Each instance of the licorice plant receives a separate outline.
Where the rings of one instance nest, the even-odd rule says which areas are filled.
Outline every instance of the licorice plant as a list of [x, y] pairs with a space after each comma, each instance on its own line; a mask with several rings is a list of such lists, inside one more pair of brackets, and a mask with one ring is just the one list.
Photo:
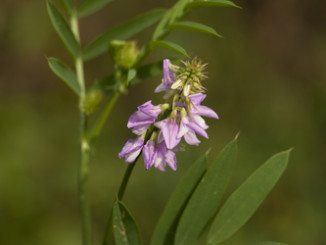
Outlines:
[[[150, 101], [145, 102], [128, 118], [127, 127], [133, 132], [134, 137], [126, 141], [118, 156], [126, 162], [127, 166], [103, 236], [103, 244], [135, 244], [142, 244], [139, 232], [134, 220], [122, 200], [130, 177], [137, 162], [143, 162], [145, 171], [152, 169], [164, 172], [167, 168], [178, 171], [177, 154], [184, 144], [197, 146], [202, 138], [208, 138], [207, 125], [204, 118], [219, 119], [216, 111], [202, 104], [208, 92], [203, 83], [207, 77], [208, 67], [198, 56], [191, 58], [183, 47], [165, 39], [172, 31], [182, 29], [221, 37], [212, 27], [184, 19], [187, 13], [201, 7], [240, 7], [229, 0], [179, 0], [169, 9], [155, 9], [139, 15], [102, 33], [90, 43], [82, 46], [79, 27], [80, 18], [93, 14], [109, 4], [112, 0], [85, 0], [79, 1], [67, 0], [47, 1], [47, 9], [52, 25], [70, 53], [75, 66], [73, 70], [57, 58], [48, 58], [49, 67], [75, 94], [79, 100], [80, 122], [80, 161], [78, 173], [78, 190], [81, 220], [82, 245], [92, 245], [91, 213], [89, 201], [88, 184], [90, 152], [94, 147], [94, 141], [99, 135], [119, 97], [123, 95], [139, 82], [162, 74], [162, 81], [157, 83], [154, 93], [162, 93], [164, 102], [160, 104]], [[199, 238], [206, 244], [220, 244], [229, 238], [248, 221], [284, 172], [288, 161], [290, 150], [278, 153], [269, 159], [250, 176], [222, 203], [222, 198], [235, 165], [236, 159], [238, 135], [226, 145], [216, 158], [208, 163], [209, 150], [190, 166], [186, 173], [180, 180], [169, 200], [153, 232], [150, 244], [195, 244]], [[84, 69], [84, 63], [104, 54], [109, 54], [114, 62], [113, 72], [107, 76], [95, 81], [86, 87]], [[165, 57], [153, 63], [146, 63], [146, 58], [158, 48], [168, 49], [183, 58], [173, 58]], [[138, 48], [135, 40], [130, 40], [134, 35], [157, 23], [150, 40]], [[103, 110], [94, 120], [89, 120], [103, 103]], [[60, 12], [61, 6], [65, 13]]]

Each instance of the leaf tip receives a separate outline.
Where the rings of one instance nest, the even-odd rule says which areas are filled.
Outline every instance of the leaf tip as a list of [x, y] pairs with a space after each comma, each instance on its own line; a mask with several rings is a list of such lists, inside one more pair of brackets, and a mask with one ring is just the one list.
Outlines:
[[236, 141], [237, 141], [240, 135], [241, 131], [239, 131], [236, 135], [234, 139]]

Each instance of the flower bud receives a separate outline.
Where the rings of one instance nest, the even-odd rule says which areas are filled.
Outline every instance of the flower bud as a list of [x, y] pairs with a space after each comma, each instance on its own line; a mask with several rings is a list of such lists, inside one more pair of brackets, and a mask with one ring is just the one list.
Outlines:
[[170, 105], [167, 103], [163, 104], [161, 104], [160, 107], [162, 111], [164, 111], [170, 108]]
[[184, 85], [183, 94], [186, 98], [187, 97], [189, 96], [191, 88], [191, 85], [188, 83], [186, 83], [185, 87]]
[[86, 115], [90, 115], [95, 111], [102, 100], [103, 98], [103, 94], [101, 90], [97, 89], [91, 89], [86, 95], [83, 107], [83, 110]]
[[183, 84], [183, 81], [180, 79], [177, 80], [171, 85], [171, 89], [177, 89], [182, 88]]
[[113, 59], [117, 66], [122, 67], [120, 68], [128, 69], [132, 68], [135, 64], [138, 58], [140, 50], [137, 47], [136, 42], [132, 41], [115, 40], [111, 42], [109, 47], [109, 51]]

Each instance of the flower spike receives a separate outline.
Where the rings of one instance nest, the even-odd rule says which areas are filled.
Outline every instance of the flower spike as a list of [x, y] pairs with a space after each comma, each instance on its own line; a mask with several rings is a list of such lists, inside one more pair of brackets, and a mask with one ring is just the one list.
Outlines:
[[167, 166], [176, 172], [177, 166], [176, 152], [180, 149], [179, 145], [183, 138], [188, 145], [199, 145], [200, 143], [198, 136], [208, 138], [208, 133], [205, 131], [209, 128], [203, 117], [218, 119], [218, 116], [214, 110], [202, 104], [206, 97], [206, 90], [202, 83], [203, 80], [207, 78], [205, 70], [206, 70], [207, 64], [202, 63], [197, 57], [190, 61], [183, 61], [181, 66], [173, 65], [169, 59], [163, 59], [163, 75], [162, 82], [155, 90], [156, 93], [165, 91], [164, 99], [168, 97], [172, 98], [169, 104], [153, 105], [150, 100], [137, 108], [138, 110], [130, 116], [127, 126], [135, 134], [139, 137], [134, 140], [128, 140], [119, 155], [122, 158], [127, 162], [133, 162], [142, 152], [145, 168], [148, 170], [153, 167], [165, 172]]

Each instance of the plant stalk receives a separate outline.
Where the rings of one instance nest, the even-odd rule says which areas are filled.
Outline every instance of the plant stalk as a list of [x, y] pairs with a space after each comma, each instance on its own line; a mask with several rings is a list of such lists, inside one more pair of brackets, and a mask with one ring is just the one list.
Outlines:
[[90, 140], [91, 140], [98, 137], [100, 134], [102, 130], [114, 107], [116, 103], [118, 98], [119, 98], [120, 94], [119, 92], [115, 92], [112, 98], [109, 99], [103, 110], [103, 111], [95, 123], [90, 135]]
[[[79, 107], [80, 109], [80, 153], [81, 155], [80, 160], [80, 164], [78, 174], [78, 189], [80, 210], [81, 214], [82, 230], [82, 245], [91, 245], [91, 217], [89, 203], [89, 194], [87, 188], [88, 179], [89, 175], [89, 168], [90, 148], [89, 141], [87, 135], [88, 126], [87, 123], [87, 115], [85, 114], [83, 109], [86, 95], [85, 85], [84, 66], [81, 50], [76, 58], [75, 56], [75, 66], [77, 81], [80, 87]], [[71, 16], [71, 29], [75, 36], [76, 40], [80, 43], [80, 37], [78, 21], [78, 17], [75, 11]]]
[[138, 156], [137, 158], [134, 162], [129, 164], [126, 170], [122, 181], [119, 188], [117, 196], [118, 200], [120, 201], [122, 200], [128, 183], [131, 175], [138, 159]]

